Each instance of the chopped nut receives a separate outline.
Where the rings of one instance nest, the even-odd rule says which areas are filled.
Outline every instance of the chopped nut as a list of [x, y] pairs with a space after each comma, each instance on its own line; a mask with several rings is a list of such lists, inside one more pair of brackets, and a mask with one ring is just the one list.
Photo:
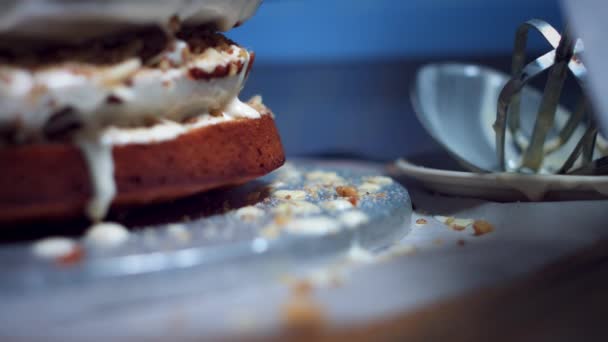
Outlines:
[[341, 197], [358, 197], [358, 193], [355, 187], [351, 186], [339, 186], [335, 188], [337, 194]]
[[357, 206], [358, 202], [358, 197], [349, 197], [348, 200], [353, 206]]
[[427, 224], [427, 220], [423, 218], [420, 218], [415, 221], [417, 225], [425, 225]]
[[475, 222], [471, 219], [463, 219], [452, 217], [439, 216], [435, 216], [434, 218], [448, 226], [450, 228], [456, 231], [462, 231]]
[[456, 231], [461, 231], [465, 230], [466, 226], [452, 224], [448, 226], [451, 226], [449, 227]]
[[473, 223], [474, 235], [476, 236], [480, 236], [494, 231], [494, 229], [493, 225], [488, 222], [484, 220], [477, 220]]
[[357, 205], [359, 199], [359, 195], [355, 187], [351, 186], [339, 186], [335, 188], [337, 194], [341, 197], [345, 197], [353, 206]]
[[464, 246], [465, 244], [465, 240], [461, 239], [460, 238], [457, 242], [458, 245], [460, 246]]
[[211, 109], [210, 111], [209, 109], [209, 114], [214, 117], [221, 117], [223, 116], [223, 112], [221, 110], [217, 109]]
[[302, 190], [278, 190], [273, 193], [273, 196], [280, 199], [292, 200], [302, 200], [306, 199], [306, 192]]

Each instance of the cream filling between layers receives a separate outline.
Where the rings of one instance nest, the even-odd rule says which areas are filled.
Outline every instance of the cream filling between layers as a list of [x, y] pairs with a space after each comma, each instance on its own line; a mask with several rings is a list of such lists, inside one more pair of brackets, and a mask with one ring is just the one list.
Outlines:
[[[114, 176], [113, 146], [137, 143], [152, 143], [173, 139], [194, 129], [240, 118], [259, 118], [261, 114], [255, 109], [239, 100], [238, 96], [247, 75], [250, 58], [248, 51], [235, 45], [228, 51], [219, 51], [213, 48], [209, 48], [189, 61], [183, 59], [188, 44], [177, 40], [173, 49], [158, 57], [170, 63], [171, 67], [164, 69], [142, 67], [139, 59], [132, 59], [110, 67], [64, 66], [36, 71], [4, 67], [0, 69], [0, 98], [4, 111], [0, 113], [0, 126], [15, 121], [19, 122], [20, 133], [26, 136], [34, 132], [41, 132], [44, 125], [59, 108], [72, 107], [84, 127], [74, 135], [74, 143], [78, 146], [86, 161], [91, 181], [93, 194], [86, 206], [86, 215], [94, 221], [100, 221], [105, 217], [117, 192]], [[219, 66], [229, 65], [228, 75], [218, 77], [192, 77], [192, 69], [211, 74]], [[159, 123], [149, 127], [141, 127], [141, 122], [151, 117], [159, 118]], [[187, 117], [191, 118], [186, 123], [178, 122]]]
[[[40, 139], [44, 129], [54, 115], [66, 109], [85, 127], [108, 126], [131, 126], [143, 123], [147, 120], [167, 118], [177, 120], [203, 112], [221, 109], [232, 100], [241, 88], [247, 73], [250, 56], [246, 49], [232, 44], [227, 52], [210, 47], [200, 54], [192, 55], [186, 42], [177, 39], [172, 47], [155, 58], [170, 66], [152, 68], [142, 65], [138, 57], [110, 66], [100, 66], [66, 63], [37, 70], [29, 70], [18, 67], [0, 66], [0, 127], [13, 127], [17, 132], [17, 139], [25, 140]], [[226, 66], [228, 70], [226, 75], [210, 77], [216, 68]]]
[[87, 204], [86, 209], [87, 216], [94, 221], [100, 221], [105, 217], [117, 192], [114, 176], [114, 164], [112, 152], [113, 146], [143, 143], [156, 143], [173, 139], [199, 128], [218, 124], [240, 118], [256, 119], [261, 117], [262, 113], [235, 97], [224, 109], [221, 116], [213, 116], [208, 113], [204, 113], [194, 118], [188, 123], [179, 123], [167, 120], [150, 127], [131, 128], [109, 127], [97, 132], [84, 132], [76, 137], [75, 142], [80, 149], [87, 163], [93, 191], [93, 195]]
[[238, 118], [260, 118], [260, 113], [250, 106], [241, 102], [238, 97], [247, 73], [249, 57], [247, 52], [247, 58], [237, 79], [236, 86], [230, 90], [230, 100], [224, 107], [220, 117], [212, 116], [208, 111], [196, 117], [193, 123], [183, 124], [167, 120], [148, 128], [140, 128], [128, 129], [116, 127], [111, 127], [101, 130], [85, 132], [77, 136], [76, 141], [87, 162], [93, 191], [93, 195], [86, 206], [86, 214], [94, 221], [100, 221], [106, 216], [117, 191], [114, 176], [114, 167], [112, 151], [112, 146], [133, 143], [150, 143], [173, 139], [193, 129], [211, 125]]

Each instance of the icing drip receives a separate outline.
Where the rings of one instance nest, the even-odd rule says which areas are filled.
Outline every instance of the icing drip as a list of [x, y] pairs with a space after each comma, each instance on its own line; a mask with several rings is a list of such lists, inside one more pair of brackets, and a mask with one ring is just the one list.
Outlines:
[[86, 213], [89, 218], [94, 221], [101, 221], [106, 215], [113, 199], [116, 194], [116, 186], [114, 178], [114, 166], [112, 152], [112, 146], [102, 143], [97, 134], [93, 135], [84, 135], [76, 139], [76, 143], [86, 161], [91, 182], [93, 194], [86, 206]]
[[239, 86], [234, 90], [233, 97], [225, 106], [223, 113], [225, 118], [216, 118], [207, 113], [200, 114], [197, 121], [191, 124], [179, 124], [168, 120], [150, 128], [120, 129], [112, 126], [101, 131], [81, 134], [76, 137], [76, 143], [86, 161], [93, 190], [93, 194], [86, 207], [86, 213], [91, 220], [100, 221], [105, 217], [117, 192], [114, 176], [114, 164], [112, 152], [112, 146], [137, 142], [141, 143], [159, 141], [172, 139], [187, 132], [191, 129], [227, 121], [236, 117], [259, 118], [260, 114], [257, 110], [239, 100], [238, 96], [247, 71], [247, 62], [239, 75]]

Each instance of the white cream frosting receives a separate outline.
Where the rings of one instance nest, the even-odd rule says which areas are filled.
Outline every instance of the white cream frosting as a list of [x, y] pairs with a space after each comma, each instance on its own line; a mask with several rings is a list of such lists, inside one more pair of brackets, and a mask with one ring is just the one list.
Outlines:
[[[91, 127], [112, 125], [119, 126], [133, 125], [152, 118], [166, 118], [176, 120], [198, 113], [224, 108], [228, 105], [237, 107], [226, 109], [235, 116], [251, 117], [255, 115], [251, 110], [232, 100], [238, 94], [244, 83], [250, 56], [246, 50], [235, 45], [231, 46], [230, 52], [210, 48], [188, 60], [182, 60], [182, 51], [188, 47], [185, 42], [177, 41], [173, 50], [166, 51], [158, 58], [170, 60], [175, 66], [167, 69], [143, 67], [138, 59], [134, 58], [112, 66], [99, 66], [64, 64], [34, 71], [16, 67], [0, 66], [0, 126], [7, 126], [19, 121], [20, 136], [29, 137], [38, 135], [53, 114], [65, 108], [73, 108], [72, 112], [84, 126]], [[227, 76], [205, 79], [194, 79], [191, 74], [192, 70], [200, 70], [211, 74], [216, 68], [232, 64], [232, 69]], [[237, 73], [237, 65], [242, 66]]]
[[160, 142], [170, 140], [199, 128], [218, 124], [241, 118], [255, 119], [260, 118], [262, 114], [246, 103], [243, 103], [238, 97], [234, 97], [225, 107], [221, 112], [219, 116], [214, 116], [206, 112], [193, 117], [186, 123], [181, 123], [165, 119], [154, 125], [149, 127], [143, 127], [123, 128], [115, 126], [110, 126], [100, 131], [98, 139], [99, 143], [110, 146]]

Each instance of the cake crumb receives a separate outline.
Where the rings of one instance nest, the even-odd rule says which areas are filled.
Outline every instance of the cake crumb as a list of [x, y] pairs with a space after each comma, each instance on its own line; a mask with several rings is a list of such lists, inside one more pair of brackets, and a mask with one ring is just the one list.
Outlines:
[[480, 236], [494, 231], [494, 228], [492, 224], [487, 221], [483, 220], [475, 220], [473, 224], [474, 234], [476, 236]]
[[356, 188], [352, 186], [339, 186], [335, 188], [336, 193], [341, 197], [347, 198], [350, 203], [354, 206], [356, 206], [359, 200], [359, 193], [358, 193]]
[[460, 246], [464, 246], [465, 244], [465, 240], [463, 239], [459, 239], [457, 242], [458, 245]]
[[352, 186], [339, 186], [335, 188], [337, 194], [341, 197], [357, 197], [358, 195], [356, 188]]
[[452, 217], [438, 216], [434, 216], [435, 219], [442, 223], [446, 225], [450, 228], [456, 231], [464, 231], [466, 228], [474, 223], [474, 220], [470, 219], [465, 219]]
[[415, 221], [415, 223], [418, 225], [426, 225], [428, 223], [426, 219], [422, 218], [420, 218]]

